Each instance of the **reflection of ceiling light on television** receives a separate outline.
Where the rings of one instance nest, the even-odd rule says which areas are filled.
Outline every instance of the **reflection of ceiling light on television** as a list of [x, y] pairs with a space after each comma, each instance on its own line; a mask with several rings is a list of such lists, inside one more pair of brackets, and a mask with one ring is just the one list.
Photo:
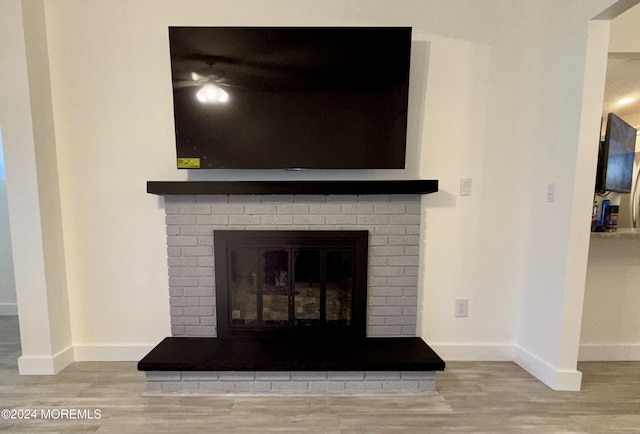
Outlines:
[[623, 105], [629, 104], [635, 101], [635, 98], [631, 97], [625, 97], [627, 98], [623, 98], [618, 101], [618, 104]]
[[217, 85], [213, 84], [207, 84], [202, 87], [196, 94], [196, 98], [202, 103], [215, 104], [226, 103], [229, 99], [229, 94]]

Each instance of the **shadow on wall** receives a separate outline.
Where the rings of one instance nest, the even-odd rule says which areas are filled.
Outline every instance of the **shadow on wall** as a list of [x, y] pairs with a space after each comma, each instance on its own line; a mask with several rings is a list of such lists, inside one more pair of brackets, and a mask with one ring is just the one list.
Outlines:
[[17, 315], [17, 307], [12, 254], [9, 226], [8, 206], [6, 192], [5, 180], [6, 178], [2, 145], [1, 130], [0, 131], [0, 315]]

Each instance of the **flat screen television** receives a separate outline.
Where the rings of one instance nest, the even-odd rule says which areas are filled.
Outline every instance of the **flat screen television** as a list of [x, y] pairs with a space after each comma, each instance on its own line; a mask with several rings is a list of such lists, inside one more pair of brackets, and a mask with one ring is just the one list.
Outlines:
[[637, 130], [613, 113], [609, 113], [607, 119], [606, 131], [604, 140], [600, 145], [598, 164], [598, 171], [596, 185], [596, 192], [601, 193], [609, 192], [628, 193], [632, 192], [633, 168], [635, 153], [635, 147]]
[[197, 169], [403, 169], [405, 161], [411, 34], [410, 27], [170, 27], [169, 32], [176, 143], [178, 168]]

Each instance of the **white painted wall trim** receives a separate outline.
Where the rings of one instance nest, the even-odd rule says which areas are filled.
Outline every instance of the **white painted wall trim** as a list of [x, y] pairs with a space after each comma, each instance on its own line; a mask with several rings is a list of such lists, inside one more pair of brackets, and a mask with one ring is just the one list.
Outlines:
[[52, 356], [23, 356], [18, 359], [18, 369], [20, 375], [52, 375], [56, 374], [69, 365], [74, 362], [74, 348], [70, 346], [64, 350]]
[[515, 356], [513, 361], [532, 375], [552, 389], [558, 391], [579, 391], [581, 386], [582, 373], [577, 370], [560, 370], [547, 363], [521, 347], [515, 346]]
[[74, 347], [75, 355], [75, 361], [79, 362], [90, 361], [138, 361], [141, 359], [155, 347], [155, 345], [78, 345]]
[[579, 361], [640, 361], [640, 343], [627, 343], [625, 344], [583, 344], [580, 346], [579, 357]]
[[0, 316], [17, 316], [18, 314], [17, 303], [0, 303]]
[[512, 361], [515, 353], [515, 348], [513, 344], [492, 343], [484, 344], [435, 344], [429, 343], [429, 345], [443, 360], [448, 361]]
[[19, 375], [52, 375], [56, 374], [69, 365], [74, 362], [99, 361], [103, 362], [112, 361], [133, 361], [137, 362], [153, 349], [156, 345], [81, 345], [69, 347], [53, 356], [23, 356], [18, 359]]

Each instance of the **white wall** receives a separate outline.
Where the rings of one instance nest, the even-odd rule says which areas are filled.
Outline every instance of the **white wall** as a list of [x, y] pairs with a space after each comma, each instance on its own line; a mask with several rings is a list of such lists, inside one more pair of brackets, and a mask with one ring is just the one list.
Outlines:
[[[582, 206], [573, 201], [579, 143], [588, 20], [610, 4], [613, 0], [512, 2], [506, 0], [408, 1], [377, 0], [304, 2], [290, 0], [258, 1], [85, 0], [45, 1], [52, 100], [71, 325], [76, 359], [136, 358], [170, 332], [162, 199], [145, 194], [146, 180], [182, 180], [188, 175], [175, 169], [167, 25], [411, 25], [415, 42], [410, 109], [408, 170], [399, 172], [363, 173], [361, 177], [435, 178], [441, 180], [441, 192], [423, 200], [426, 208], [421, 333], [447, 360], [458, 358], [511, 360], [519, 347], [549, 368], [575, 371], [575, 363], [560, 361], [563, 345], [577, 348], [577, 343], [563, 337], [571, 327], [563, 323], [565, 287], [576, 297], [572, 274], [584, 268], [580, 260], [571, 262], [573, 210]], [[191, 173], [190, 179], [336, 179], [347, 177], [337, 172], [274, 173], [229, 171]], [[453, 320], [453, 299], [470, 298], [470, 317]], [[459, 197], [459, 180], [473, 178], [473, 196]], [[548, 182], [557, 184], [557, 198], [551, 205], [545, 201]]]
[[[509, 79], [496, 44], [447, 39], [432, 44], [426, 95], [427, 100], [424, 118], [423, 148], [421, 154], [421, 177], [440, 179], [440, 192], [423, 198], [426, 209], [426, 228], [423, 259], [424, 281], [423, 308], [421, 330], [427, 340], [445, 360], [466, 359], [488, 359], [511, 360], [516, 331], [516, 316], [520, 289], [521, 255], [506, 247], [522, 238], [516, 230], [521, 221], [521, 212], [518, 207], [510, 208], [523, 182], [517, 175], [520, 144], [501, 147], [508, 131], [500, 131], [499, 119], [506, 112], [499, 102], [510, 93], [496, 82]], [[453, 310], [455, 298], [468, 298], [470, 315], [467, 319], [454, 318]], [[472, 196], [459, 197], [460, 178], [472, 178]], [[504, 123], [505, 130], [512, 130], [515, 126]], [[492, 201], [492, 197], [500, 197], [499, 202]]]
[[[57, 372], [73, 359], [69, 318], [59, 306], [66, 304], [67, 294], [56, 283], [60, 270], [52, 270], [51, 266], [60, 263], [53, 241], [60, 238], [60, 227], [50, 220], [52, 210], [42, 210], [57, 182], [37, 159], [43, 157], [50, 139], [44, 143], [36, 143], [38, 137], [45, 131], [46, 107], [38, 108], [33, 113], [31, 104], [47, 104], [46, 95], [31, 95], [29, 90], [48, 86], [41, 81], [48, 71], [41, 54], [46, 51], [46, 40], [44, 36], [43, 7], [42, 1], [32, 1], [24, 11], [21, 0], [9, 0], [0, 3], [0, 69], [4, 72], [0, 76], [0, 123], [2, 127], [11, 236], [20, 327], [22, 355], [18, 361], [19, 371], [24, 374], [52, 374]], [[35, 68], [31, 72], [28, 65]]]
[[22, 13], [23, 17], [31, 107], [37, 176], [38, 199], [39, 203], [45, 278], [49, 318], [52, 326], [50, 334], [53, 349], [65, 354], [67, 360], [72, 359], [72, 343], [66, 277], [66, 266], [63, 236], [56, 150], [49, 70], [47, 37], [44, 10], [44, 0], [31, 0], [23, 3]]

